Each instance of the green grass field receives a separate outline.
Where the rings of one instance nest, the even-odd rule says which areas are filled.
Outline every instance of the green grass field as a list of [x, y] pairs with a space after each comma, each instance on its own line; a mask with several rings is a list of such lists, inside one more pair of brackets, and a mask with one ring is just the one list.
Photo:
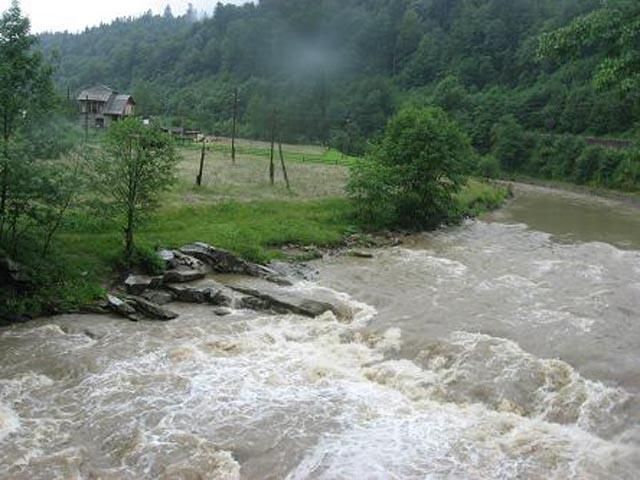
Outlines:
[[[203, 185], [199, 187], [194, 184], [201, 160], [198, 145], [179, 148], [181, 157], [175, 186], [164, 195], [158, 209], [140, 229], [136, 237], [137, 245], [147, 250], [163, 247], [177, 247], [195, 241], [203, 241], [232, 251], [254, 261], [266, 262], [281, 255], [280, 247], [291, 243], [324, 247], [339, 245], [345, 234], [358, 231], [351, 204], [345, 193], [349, 164], [357, 160], [320, 147], [312, 146], [282, 145], [292, 189], [286, 190], [277, 156], [275, 186], [269, 183], [269, 144], [240, 140], [238, 144], [236, 163], [232, 164], [229, 146], [224, 142], [210, 144], [206, 152]], [[117, 278], [117, 267], [122, 249], [121, 228], [115, 223], [94, 213], [72, 212], [55, 242], [54, 257], [60, 260], [58, 270], [44, 273], [51, 276], [50, 287], [44, 288], [33, 297], [8, 306], [15, 311], [40, 312], [53, 304], [62, 309], [85, 303], [101, 295]], [[458, 196], [465, 212], [476, 214], [483, 209], [497, 207], [505, 199], [505, 190], [476, 181], [471, 181], [468, 188]]]

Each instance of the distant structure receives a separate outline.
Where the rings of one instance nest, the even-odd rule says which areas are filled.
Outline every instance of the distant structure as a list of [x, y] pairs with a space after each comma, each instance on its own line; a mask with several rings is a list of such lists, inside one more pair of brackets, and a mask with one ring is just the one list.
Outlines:
[[132, 96], [127, 94], [120, 94], [112, 89], [104, 85], [97, 85], [90, 88], [85, 89], [78, 95], [77, 99], [79, 106], [81, 124], [90, 128], [108, 128], [112, 122], [116, 122], [126, 117], [134, 114], [135, 106], [135, 102]]

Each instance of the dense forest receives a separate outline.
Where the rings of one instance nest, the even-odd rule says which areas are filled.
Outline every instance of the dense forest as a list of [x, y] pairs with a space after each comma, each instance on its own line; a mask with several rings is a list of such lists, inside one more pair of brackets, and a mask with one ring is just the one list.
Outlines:
[[[40, 35], [43, 48], [57, 60], [56, 80], [61, 93], [74, 92], [92, 83], [103, 83], [133, 94], [141, 114], [162, 117], [176, 125], [191, 126], [216, 134], [230, 134], [235, 87], [239, 89], [239, 116], [242, 136], [266, 138], [275, 118], [280, 136], [287, 141], [328, 143], [347, 153], [361, 154], [383, 129], [389, 117], [403, 105], [435, 105], [444, 108], [464, 127], [477, 151], [483, 155], [501, 148], [497, 134], [504, 132], [510, 137], [501, 142], [511, 149], [499, 159], [503, 167], [565, 178], [574, 165], [545, 165], [549, 151], [537, 152], [534, 144], [542, 143], [564, 156], [582, 154], [585, 147], [581, 136], [634, 137], [639, 108], [637, 89], [598, 88], [593, 79], [595, 71], [610, 52], [607, 44], [588, 45], [570, 58], [540, 58], [539, 51], [540, 36], [569, 24], [575, 19], [604, 7], [600, 0], [264, 0], [239, 6], [218, 4], [213, 15], [202, 18], [192, 10], [175, 17], [168, 6], [163, 15], [146, 14], [138, 18], [125, 18], [77, 34], [61, 33]], [[607, 5], [636, 9], [633, 2], [618, 0]], [[571, 173], [576, 181], [597, 174], [591, 171]], [[552, 145], [562, 133], [579, 136], [560, 139], [557, 148]]]

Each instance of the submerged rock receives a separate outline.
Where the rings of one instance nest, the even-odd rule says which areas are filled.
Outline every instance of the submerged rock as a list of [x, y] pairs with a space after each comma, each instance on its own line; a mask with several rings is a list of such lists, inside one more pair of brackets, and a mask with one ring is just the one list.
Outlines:
[[371, 259], [375, 257], [372, 253], [358, 250], [351, 250], [347, 252], [349, 256], [360, 258]]

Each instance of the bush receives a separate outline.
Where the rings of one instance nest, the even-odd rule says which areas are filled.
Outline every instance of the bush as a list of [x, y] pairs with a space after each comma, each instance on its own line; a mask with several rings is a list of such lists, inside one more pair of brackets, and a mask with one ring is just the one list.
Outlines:
[[534, 144], [533, 138], [525, 132], [523, 128], [512, 115], [508, 115], [501, 118], [499, 122], [495, 125], [492, 131], [492, 152], [499, 161], [502, 168], [507, 171], [517, 171], [527, 164], [533, 148]]
[[501, 176], [501, 172], [500, 163], [495, 156], [491, 155], [484, 155], [480, 160], [477, 167], [479, 175], [486, 178], [498, 178]]
[[165, 262], [158, 254], [155, 250], [147, 247], [136, 246], [133, 253], [132, 260], [132, 267], [148, 275], [159, 275], [163, 274], [166, 268]]
[[599, 147], [587, 147], [582, 153], [577, 160], [574, 175], [576, 183], [583, 184], [587, 183], [594, 177], [599, 165], [602, 149]]
[[465, 183], [473, 153], [468, 138], [441, 108], [424, 108], [408, 107], [399, 112], [387, 125], [383, 139], [375, 149], [353, 168], [348, 190], [355, 203], [362, 220], [375, 227], [434, 228], [458, 214], [458, 204], [453, 197]]
[[636, 149], [624, 153], [623, 157], [615, 171], [613, 177], [613, 184], [615, 188], [617, 188], [628, 191], [636, 191], [640, 189], [640, 151]]

